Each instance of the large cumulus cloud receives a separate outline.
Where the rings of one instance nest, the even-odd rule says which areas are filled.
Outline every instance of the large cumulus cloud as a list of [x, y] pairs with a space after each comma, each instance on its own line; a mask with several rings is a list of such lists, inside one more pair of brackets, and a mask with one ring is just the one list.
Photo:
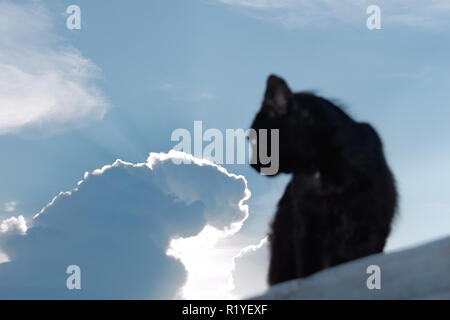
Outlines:
[[[132, 164], [118, 160], [113, 164], [86, 174], [75, 189], [58, 195], [36, 215], [27, 230], [22, 221], [12, 220], [1, 225], [7, 226], [0, 239], [0, 247], [11, 261], [0, 264], [0, 299], [19, 298], [62, 299], [81, 298], [126, 298], [145, 299], [174, 298], [186, 280], [186, 272], [181, 262], [166, 254], [171, 240], [176, 237], [188, 237], [197, 235], [207, 224], [227, 233], [236, 232], [247, 217], [247, 209], [243, 202], [250, 196], [244, 177], [229, 174], [225, 169], [203, 160], [199, 160], [185, 154], [172, 151], [168, 154], [151, 154], [146, 163]], [[70, 265], [77, 265], [81, 267], [82, 290], [68, 290], [66, 286], [66, 268]], [[191, 164], [175, 165], [171, 159], [191, 158]], [[21, 232], [8, 232], [8, 230], [18, 230]]]

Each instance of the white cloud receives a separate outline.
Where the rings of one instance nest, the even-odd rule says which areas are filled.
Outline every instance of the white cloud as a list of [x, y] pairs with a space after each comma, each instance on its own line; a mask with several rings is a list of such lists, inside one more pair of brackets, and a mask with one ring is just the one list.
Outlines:
[[331, 0], [219, 0], [220, 3], [242, 7], [256, 12], [257, 17], [280, 23], [287, 27], [298, 27], [310, 25], [319, 26], [329, 25], [336, 22], [353, 23], [360, 23], [365, 28], [366, 11], [367, 7], [374, 4], [380, 6], [382, 14], [382, 19], [383, 23], [413, 26], [428, 26], [447, 23], [450, 16], [450, 3], [446, 0], [432, 0], [428, 1], [414, 0], [380, 0], [375, 3], [371, 0], [343, 0], [339, 1]]
[[233, 259], [232, 275], [234, 284], [233, 291], [236, 295], [242, 298], [249, 298], [262, 293], [268, 288], [267, 279], [268, 266], [269, 262], [268, 241], [267, 237], [265, 237], [256, 245], [251, 245], [244, 248]]
[[8, 256], [1, 252], [0, 253], [0, 264], [3, 263], [8, 262], [10, 261]]
[[40, 132], [50, 133], [72, 127], [80, 126], [93, 120], [101, 119], [111, 106], [94, 82], [100, 76], [100, 69], [92, 62], [75, 49], [65, 45], [56, 35], [53, 29], [53, 21], [50, 15], [39, 1], [34, 1], [28, 4], [22, 5], [6, 1], [0, 1], [0, 28], [2, 32], [0, 39], [0, 135], [17, 133], [29, 130]]
[[2, 221], [0, 224], [0, 237], [1, 235], [2, 234], [12, 234], [16, 233], [24, 235], [28, 229], [25, 218], [23, 216], [19, 216], [17, 217], [12, 217]]
[[6, 212], [14, 212], [16, 210], [17, 202], [18, 201], [9, 201], [4, 204], [4, 209], [2, 209]]
[[[22, 215], [17, 217], [11, 217], [7, 219], [0, 222], [0, 249], [3, 240], [8, 236], [19, 235], [25, 235], [28, 228], [25, 219]], [[0, 264], [10, 261], [9, 257], [4, 252], [0, 251]]]
[[[10, 262], [0, 264], [0, 298], [32, 298], [49, 299], [95, 298], [154, 299], [176, 297], [186, 280], [186, 271], [182, 263], [167, 254], [172, 238], [191, 238], [206, 229], [213, 230], [212, 237], [226, 237], [238, 231], [248, 215], [248, 209], [244, 202], [250, 195], [245, 178], [228, 173], [225, 169], [205, 160], [199, 160], [183, 153], [172, 151], [168, 154], [151, 154], [146, 163], [133, 164], [118, 160], [113, 164], [86, 174], [75, 189], [58, 195], [35, 216], [28, 230], [24, 229], [24, 222], [21, 217], [5, 220], [0, 227], [7, 231], [0, 240], [0, 247]], [[82, 273], [82, 290], [66, 290], [66, 267], [74, 264], [80, 266]], [[191, 159], [191, 164], [175, 165], [171, 159]], [[201, 261], [212, 267], [223, 267], [212, 261]], [[27, 233], [10, 233], [12, 226]]]

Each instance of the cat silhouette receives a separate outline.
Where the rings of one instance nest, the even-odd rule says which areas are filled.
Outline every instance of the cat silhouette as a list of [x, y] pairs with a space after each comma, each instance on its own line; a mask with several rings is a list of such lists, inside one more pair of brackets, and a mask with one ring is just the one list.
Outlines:
[[[279, 173], [291, 173], [292, 177], [279, 203], [269, 231], [270, 261], [268, 280], [270, 285], [306, 276], [329, 267], [383, 251], [397, 207], [397, 194], [394, 177], [386, 161], [381, 140], [374, 128], [367, 123], [354, 121], [339, 107], [332, 102], [309, 92], [292, 93], [285, 81], [272, 74], [268, 79], [262, 107], [256, 116], [251, 127], [258, 133], [262, 129], [279, 129]], [[260, 172], [265, 166], [258, 160], [251, 166]], [[260, 147], [257, 143], [252, 145], [252, 153], [257, 154]], [[268, 140], [266, 147], [270, 153], [275, 150]]]

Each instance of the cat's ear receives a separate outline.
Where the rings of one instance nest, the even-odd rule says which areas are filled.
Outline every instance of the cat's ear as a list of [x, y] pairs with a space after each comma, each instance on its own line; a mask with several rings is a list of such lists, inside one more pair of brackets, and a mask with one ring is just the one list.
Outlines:
[[287, 113], [289, 108], [292, 103], [293, 95], [291, 91], [285, 81], [281, 78], [274, 75], [270, 75], [267, 81], [267, 85], [265, 94], [264, 99], [264, 106], [269, 109], [269, 114], [281, 116]]

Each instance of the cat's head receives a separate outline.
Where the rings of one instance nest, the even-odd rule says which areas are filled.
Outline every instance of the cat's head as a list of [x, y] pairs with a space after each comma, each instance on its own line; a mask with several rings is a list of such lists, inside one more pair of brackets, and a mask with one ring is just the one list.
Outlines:
[[[265, 174], [264, 170], [269, 166], [266, 161], [261, 161], [261, 155], [269, 154], [273, 165], [278, 160], [278, 171], [267, 174], [274, 175], [280, 172], [287, 173], [299, 171], [314, 173], [319, 169], [320, 165], [333, 150], [336, 136], [342, 124], [352, 120], [343, 112], [330, 102], [311, 93], [293, 93], [282, 78], [272, 75], [269, 76], [262, 106], [255, 118], [251, 127], [250, 141], [252, 148], [252, 167], [258, 171]], [[267, 140], [262, 137], [265, 133], [264, 129], [268, 129]], [[276, 132], [278, 128], [278, 140]]]

